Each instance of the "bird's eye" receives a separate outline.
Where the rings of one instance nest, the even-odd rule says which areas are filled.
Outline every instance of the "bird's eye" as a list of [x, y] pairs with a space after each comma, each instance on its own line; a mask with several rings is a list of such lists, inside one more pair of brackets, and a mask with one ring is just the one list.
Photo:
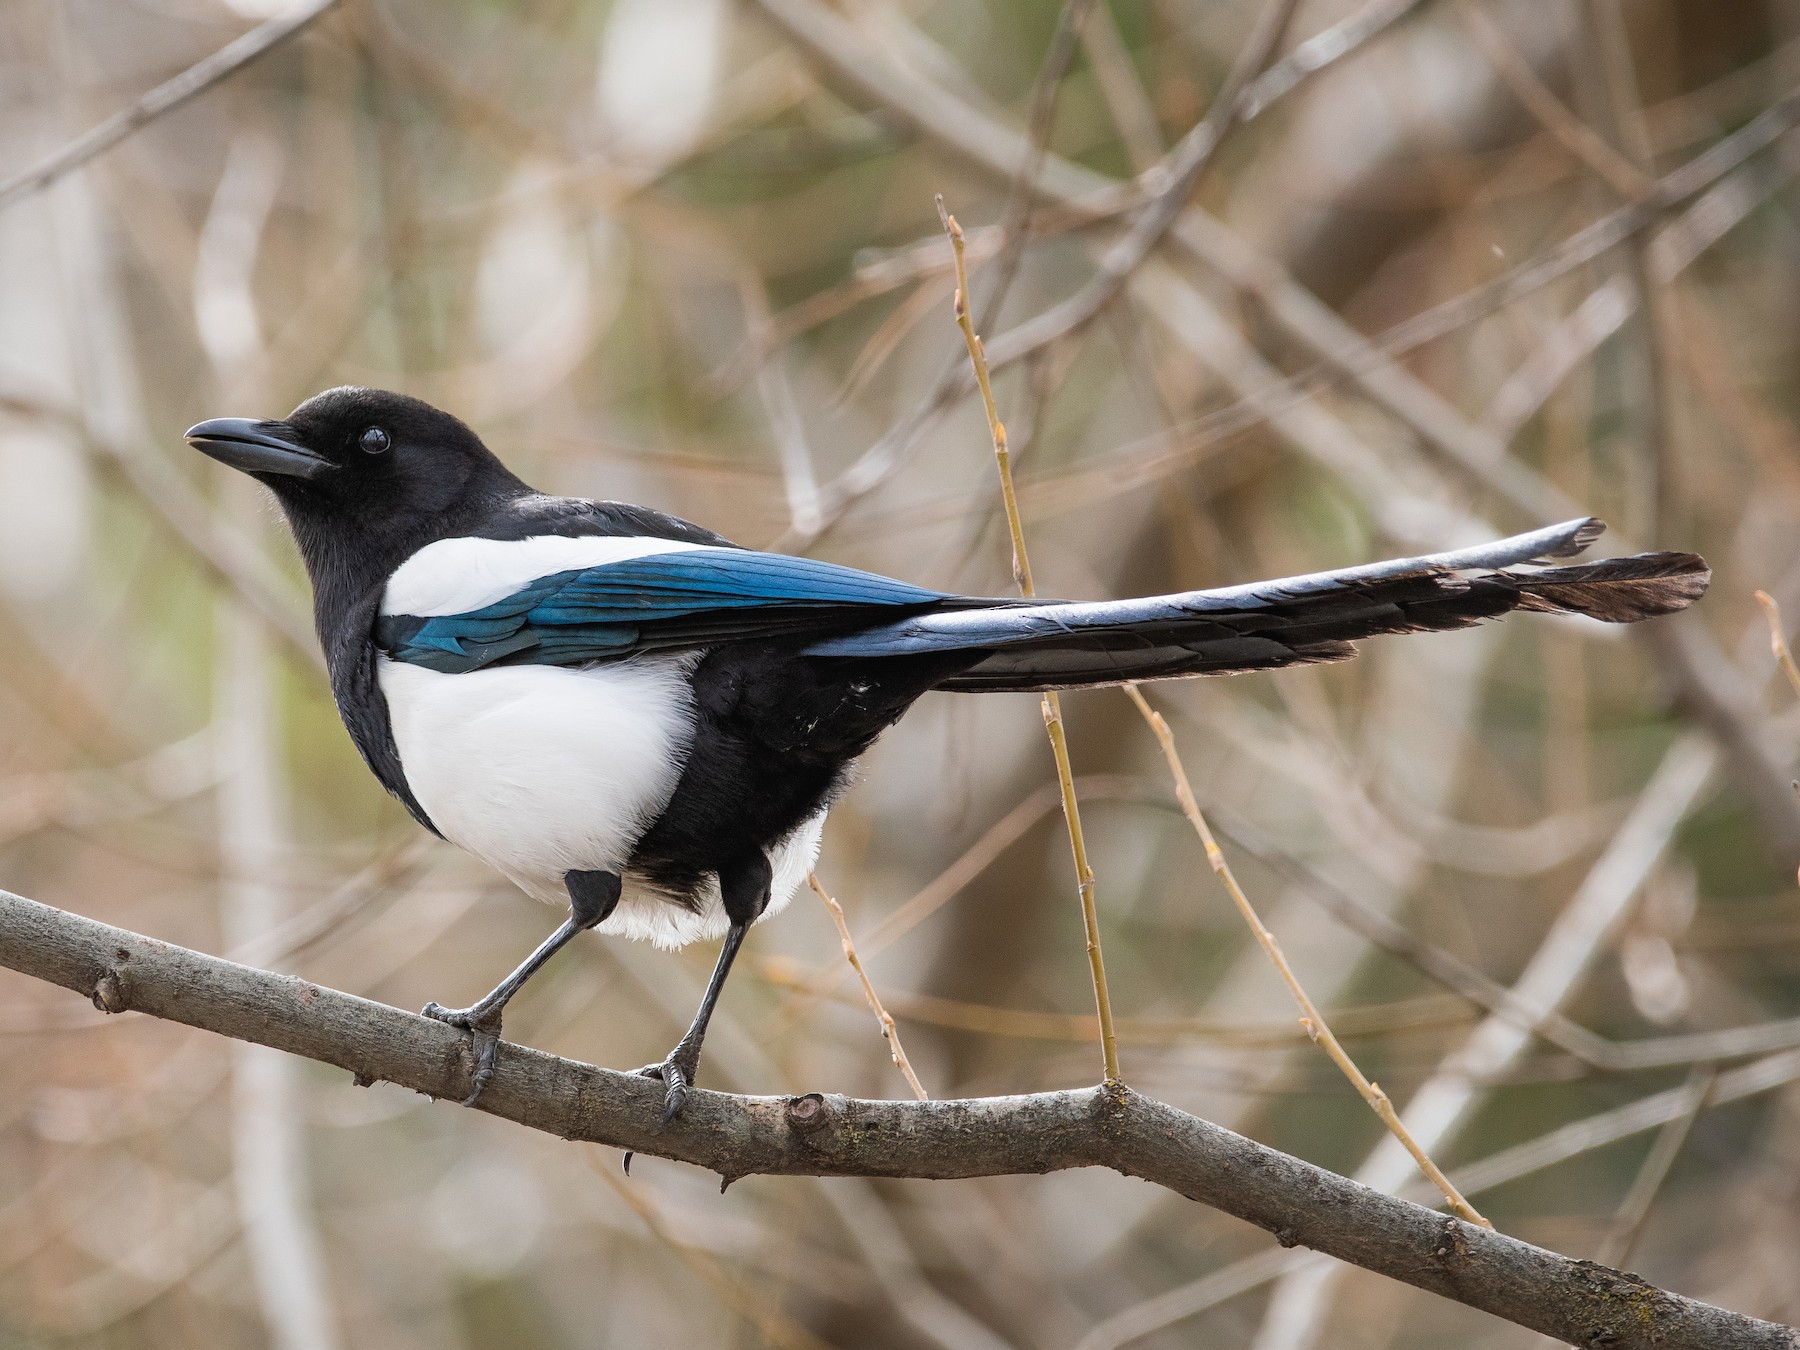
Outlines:
[[359, 438], [359, 446], [365, 453], [378, 454], [385, 452], [390, 448], [391, 442], [389, 435], [382, 427], [372, 426], [362, 431]]

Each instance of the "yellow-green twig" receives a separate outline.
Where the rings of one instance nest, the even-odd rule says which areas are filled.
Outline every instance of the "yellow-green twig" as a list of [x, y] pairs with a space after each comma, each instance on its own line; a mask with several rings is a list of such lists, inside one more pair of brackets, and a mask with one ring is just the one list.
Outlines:
[[807, 879], [809, 885], [828, 909], [837, 928], [845, 958], [860, 980], [866, 1000], [880, 1023], [883, 1035], [888, 1044], [893, 1062], [905, 1078], [919, 1101], [929, 1100], [928, 1096], [905, 1054], [894, 1019], [884, 1008], [860, 960], [849, 931], [845, 914], [841, 906], [822, 886], [813, 873], [809, 872]]
[[1427, 1178], [1440, 1188], [1453, 1212], [1467, 1221], [1487, 1227], [1493, 1226], [1467, 1201], [1406, 1128], [1385, 1092], [1361, 1072], [1337, 1039], [1293, 971], [1273, 934], [1267, 929], [1237, 881], [1196, 801], [1166, 720], [1153, 709], [1135, 684], [1122, 686], [1155, 733], [1175, 782], [1178, 803], [1202, 842], [1209, 862], [1255, 937], [1277, 969], [1300, 1010], [1302, 1027], [1325, 1051], [1389, 1129], [1407, 1149]]
[[1770, 594], [1758, 589], [1754, 596], [1766, 612], [1770, 628], [1772, 653], [1780, 664], [1796, 694], [1800, 694], [1800, 666], [1797, 666], [1784, 635], [1782, 618], [1778, 604]]
[[[1044, 694], [1042, 711], [1054, 756], [1078, 885], [1101, 1039], [1105, 1082], [1120, 1082], [1116, 1038], [1100, 940], [1094, 878], [1085, 846], [1059, 697], [1054, 691]], [[1031, 597], [1035, 592], [1012, 475], [1006, 430], [997, 412], [984, 347], [974, 329], [969, 306], [963, 234], [953, 215], [947, 212], [940, 195], [937, 205], [941, 220], [952, 245], [957, 283], [954, 304], [955, 318], [966, 343], [987, 416], [1012, 545], [1014, 575], [1022, 596]]]

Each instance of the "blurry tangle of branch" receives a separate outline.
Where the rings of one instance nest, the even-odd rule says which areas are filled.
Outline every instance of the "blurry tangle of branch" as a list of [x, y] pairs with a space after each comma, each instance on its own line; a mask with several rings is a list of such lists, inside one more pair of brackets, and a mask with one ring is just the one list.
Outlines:
[[1440, 1190], [1453, 1212], [1468, 1221], [1486, 1227], [1493, 1227], [1467, 1201], [1404, 1124], [1385, 1091], [1360, 1071], [1299, 981], [1276, 940], [1256, 912], [1229, 865], [1199, 807], [1166, 721], [1153, 709], [1136, 684], [1127, 684], [1122, 687], [1155, 735], [1173, 778], [1177, 802], [1202, 843], [1209, 863], [1257, 941], [1276, 968], [1300, 1010], [1302, 1027], [1345, 1075], [1388, 1130], [1405, 1147], [1423, 1173]]
[[166, 457], [152, 447], [128, 447], [100, 434], [79, 413], [24, 394], [0, 389], [0, 410], [48, 421], [71, 433], [78, 445], [97, 462], [117, 472], [166, 528], [170, 530], [216, 578], [234, 590], [294, 654], [321, 672], [325, 661], [311, 627], [310, 607], [267, 553], [237, 525], [224, 517]]
[[[1524, 1006], [1506, 985], [1358, 899], [1303, 862], [1298, 861], [1238, 814], [1214, 807], [1223, 834], [1356, 936], [1405, 962], [1470, 1005], [1528, 1028], [1592, 1074], [1626, 1074], [1695, 1063], [1742, 1058], [1800, 1047], [1800, 1018], [1784, 1018], [1709, 1031], [1614, 1041], [1555, 1011], [1543, 1012]], [[1027, 794], [934, 878], [870, 929], [858, 948], [864, 960], [879, 954], [949, 903], [1060, 805], [1060, 787], [1052, 781]], [[950, 1028], [1011, 1037], [1090, 1042], [1096, 1037], [1091, 1015], [1024, 1011], [890, 991], [886, 1002], [904, 1017]], [[1150, 1019], [1116, 1018], [1120, 1041], [1148, 1047], [1204, 1041], [1263, 1047], [1292, 1038], [1274, 1027], [1201, 1018]], [[772, 1017], [769, 1035], [783, 1035], [817, 999], [832, 997], [853, 971], [842, 962], [829, 962], [803, 974], [790, 962], [768, 962], [762, 973], [772, 984], [792, 992]], [[1146, 779], [1097, 773], [1075, 779], [1080, 798], [1172, 809], [1165, 792]], [[1341, 1034], [1361, 1037], [1413, 1026], [1441, 1025], [1441, 1016], [1422, 1009], [1417, 1013], [1357, 1005], [1332, 1014]]]
[[[1515, 462], [1494, 456], [1494, 439], [1467, 425], [1444, 401], [1395, 364], [1394, 359], [1531, 294], [1659, 222], [1667, 211], [1708, 188], [1800, 122], [1800, 91], [1795, 91], [1656, 182], [1651, 193], [1596, 220], [1545, 252], [1368, 340], [1199, 208], [1188, 208], [1170, 227], [1168, 243], [1267, 303], [1272, 319], [1316, 357], [1313, 364], [1174, 430], [1181, 443], [1172, 458], [1181, 463], [1201, 446], [1237, 433], [1303, 404], [1327, 387], [1348, 382], [1457, 463], [1537, 514], [1542, 493], [1529, 491]], [[1009, 183], [1020, 160], [1019, 134], [951, 90], [860, 38], [853, 26], [815, 0], [759, 0], [765, 15], [823, 64], [836, 82], [902, 118], [924, 135]], [[935, 389], [820, 492], [826, 528], [891, 474], [917, 439], [955, 402], [975, 391], [966, 375], [957, 385]], [[1120, 185], [1062, 158], [1047, 154], [1035, 186], [1048, 201], [1064, 205]], [[990, 363], [996, 371], [1037, 349], [1013, 329], [990, 341]], [[811, 537], [789, 533], [782, 545], [805, 544]]]
[[272, 18], [156, 88], [24, 171], [0, 182], [0, 209], [21, 196], [45, 187], [115, 145], [155, 119], [184, 104], [262, 56], [331, 9], [339, 0], [304, 0], [293, 11]]
[[[1800, 1332], [1689, 1299], [1591, 1262], [1574, 1260], [1380, 1193], [1119, 1086], [954, 1101], [878, 1102], [815, 1093], [786, 1097], [739, 1097], [696, 1089], [685, 1113], [666, 1130], [657, 1129], [660, 1089], [639, 1075], [608, 1071], [528, 1049], [512, 1048], [476, 1109], [545, 1132], [701, 1165], [730, 1180], [753, 1174], [933, 1178], [1034, 1174], [1079, 1167], [1104, 1167], [1148, 1180], [1263, 1228], [1285, 1247], [1306, 1246], [1566, 1341], [1625, 1350], [1699, 1350], [1720, 1345], [1795, 1350]], [[78, 992], [106, 1013], [137, 1011], [334, 1064], [367, 1085], [381, 1079], [435, 1097], [458, 1095], [468, 1073], [466, 1037], [441, 1023], [294, 978], [255, 970], [0, 892], [0, 965]]]

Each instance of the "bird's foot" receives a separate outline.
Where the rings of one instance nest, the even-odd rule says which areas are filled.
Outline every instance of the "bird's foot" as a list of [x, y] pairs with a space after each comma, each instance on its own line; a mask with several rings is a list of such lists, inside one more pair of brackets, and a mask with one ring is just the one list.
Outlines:
[[474, 1067], [470, 1092], [460, 1104], [471, 1107], [479, 1100], [495, 1073], [501, 1028], [501, 1013], [498, 1008], [484, 1009], [480, 1003], [464, 1009], [449, 1009], [433, 1001], [422, 1009], [422, 1015], [468, 1031], [471, 1035]]
[[691, 1053], [679, 1045], [663, 1062], [636, 1070], [639, 1075], [660, 1080], [665, 1086], [664, 1107], [657, 1128], [658, 1132], [665, 1128], [683, 1108], [697, 1073], [698, 1053]]

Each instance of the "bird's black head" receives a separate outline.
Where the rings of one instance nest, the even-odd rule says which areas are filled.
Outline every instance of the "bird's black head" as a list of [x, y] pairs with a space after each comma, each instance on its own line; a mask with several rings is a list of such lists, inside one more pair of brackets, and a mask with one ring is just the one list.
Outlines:
[[403, 557], [432, 538], [456, 532], [466, 520], [502, 501], [531, 491], [493, 455], [471, 429], [455, 417], [417, 399], [388, 391], [348, 386], [325, 391], [305, 401], [282, 421], [221, 418], [190, 427], [186, 437], [196, 449], [258, 479], [276, 493], [317, 581], [320, 566], [338, 562], [346, 550], [371, 563], [397, 552]]

